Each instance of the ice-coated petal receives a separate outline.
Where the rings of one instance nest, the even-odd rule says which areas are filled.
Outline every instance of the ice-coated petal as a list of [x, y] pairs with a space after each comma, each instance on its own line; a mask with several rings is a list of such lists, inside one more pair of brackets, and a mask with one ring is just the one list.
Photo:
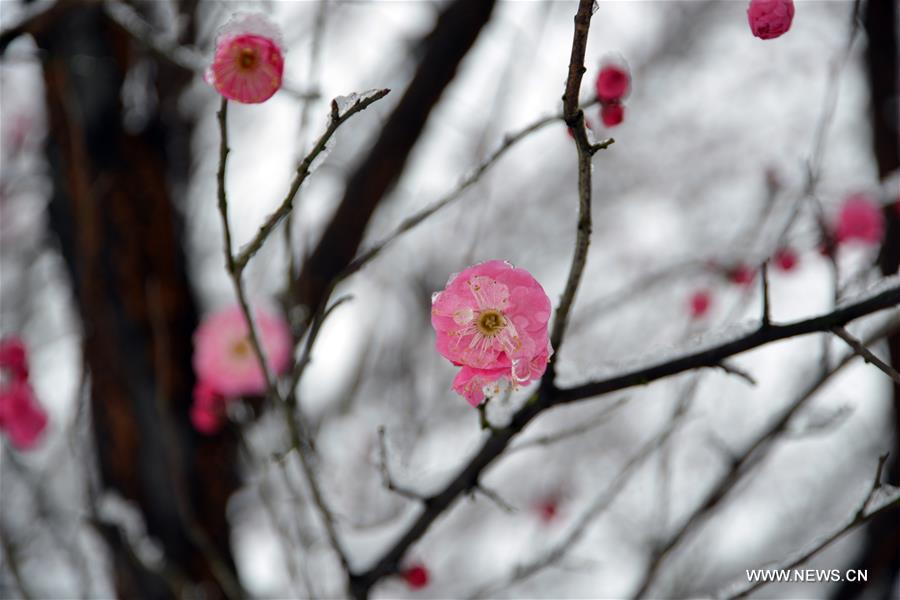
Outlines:
[[216, 43], [215, 57], [206, 78], [226, 98], [243, 103], [260, 103], [266, 101], [281, 87], [284, 65], [282, 46], [277, 27], [261, 15], [237, 15], [220, 30]]
[[501, 369], [483, 370], [465, 366], [460, 369], [455, 378], [452, 385], [453, 389], [467, 400], [469, 404], [475, 407], [481, 404], [485, 398], [484, 387], [504, 379], [508, 379], [509, 373], [509, 369]]

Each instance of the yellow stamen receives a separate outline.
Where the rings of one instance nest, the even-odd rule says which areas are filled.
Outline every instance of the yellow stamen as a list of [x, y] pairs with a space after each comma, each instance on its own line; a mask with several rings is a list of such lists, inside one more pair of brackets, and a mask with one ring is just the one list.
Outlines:
[[506, 320], [500, 312], [488, 309], [479, 314], [476, 324], [477, 329], [482, 335], [491, 337], [498, 334], [506, 325]]

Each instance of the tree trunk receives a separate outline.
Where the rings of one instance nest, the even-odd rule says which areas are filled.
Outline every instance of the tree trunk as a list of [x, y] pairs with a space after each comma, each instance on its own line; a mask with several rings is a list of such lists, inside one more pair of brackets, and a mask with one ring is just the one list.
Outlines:
[[137, 504], [149, 533], [165, 552], [166, 576], [143, 569], [112, 527], [101, 526], [113, 556], [117, 593], [122, 597], [168, 597], [184, 595], [187, 586], [198, 585], [214, 598], [223, 594], [222, 581], [234, 576], [225, 503], [237, 486], [235, 439], [228, 434], [200, 437], [189, 424], [189, 411], [194, 377], [191, 366], [192, 335], [197, 323], [197, 309], [186, 273], [179, 219], [172, 197], [173, 156], [188, 157], [189, 131], [184, 131], [185, 123], [166, 118], [189, 77], [156, 81], [155, 92], [161, 96], [139, 132], [126, 130], [122, 101], [123, 83], [137, 56], [130, 36], [108, 17], [99, 3], [68, 2], [34, 34], [42, 54], [49, 128], [46, 149], [53, 185], [49, 217], [70, 274], [82, 322], [85, 361], [90, 372], [92, 423], [102, 485]]

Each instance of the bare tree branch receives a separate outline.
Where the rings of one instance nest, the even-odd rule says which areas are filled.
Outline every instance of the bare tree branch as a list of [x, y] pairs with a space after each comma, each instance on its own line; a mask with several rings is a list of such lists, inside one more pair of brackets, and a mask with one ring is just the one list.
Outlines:
[[868, 363], [872, 364], [889, 376], [896, 384], [900, 384], [900, 373], [890, 365], [882, 360], [870, 350], [859, 340], [853, 336], [843, 327], [835, 327], [831, 331], [843, 340], [861, 356]]
[[[785, 571], [793, 569], [801, 565], [818, 554], [847, 533], [867, 523], [877, 516], [900, 507], [900, 488], [891, 488], [886, 490], [886, 497], [881, 500], [875, 508], [868, 510], [878, 491], [883, 487], [881, 482], [883, 468], [888, 456], [886, 453], [879, 458], [875, 478], [872, 485], [860, 506], [848, 522], [825, 537], [792, 559], [766, 567], [767, 570]], [[748, 584], [742, 581], [740, 585], [726, 591], [716, 597], [734, 600], [746, 597], [755, 591], [767, 585], [772, 582], [759, 580]]]
[[[785, 431], [793, 418], [824, 385], [855, 358], [857, 352], [851, 352], [838, 365], [821, 375], [804, 389], [771, 424], [767, 427], [741, 452], [730, 457], [730, 468], [706, 494], [704, 499], [684, 521], [677, 531], [668, 538], [655, 552], [645, 570], [633, 598], [645, 597], [649, 591], [666, 560], [677, 547], [702, 524], [706, 521], [749, 470], [751, 465], [758, 464], [766, 456], [773, 446], [773, 441]], [[897, 319], [892, 319], [888, 324], [869, 337], [869, 343], [887, 335], [899, 325]]]

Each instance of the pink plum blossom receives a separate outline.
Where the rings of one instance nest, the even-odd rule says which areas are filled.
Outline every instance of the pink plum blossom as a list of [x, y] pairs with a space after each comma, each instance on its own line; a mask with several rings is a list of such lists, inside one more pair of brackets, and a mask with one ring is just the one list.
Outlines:
[[[249, 337], [249, 329], [241, 309], [236, 306], [216, 313], [204, 319], [194, 334], [194, 349], [193, 364], [197, 378], [225, 397], [262, 394], [266, 387], [265, 377]], [[255, 309], [254, 314], [259, 338], [269, 365], [275, 375], [283, 374], [289, 366], [292, 352], [291, 334], [288, 325], [281, 317], [273, 315], [261, 309]]]
[[606, 103], [619, 101], [625, 96], [628, 91], [630, 83], [630, 75], [626, 69], [616, 64], [607, 64], [600, 69], [595, 84], [597, 96], [600, 101]]
[[754, 36], [765, 40], [779, 37], [789, 30], [794, 14], [794, 7], [793, 0], [751, 0], [747, 12], [749, 25]]
[[624, 119], [624, 106], [618, 102], [604, 103], [600, 112], [601, 120], [606, 127], [614, 127], [622, 123]]
[[206, 78], [225, 98], [243, 103], [260, 103], [266, 101], [281, 87], [284, 63], [280, 34], [277, 28], [261, 14], [237, 15], [223, 27], [217, 39], [214, 59]]
[[510, 385], [514, 387], [536, 380], [544, 373], [551, 351], [548, 339], [548, 323], [551, 311], [550, 301], [540, 284], [525, 270], [516, 268], [503, 261], [491, 260], [468, 268], [451, 278], [445, 290], [433, 296], [432, 324], [437, 334], [436, 349], [455, 365], [462, 367], [453, 383], [453, 388], [475, 407], [484, 400], [486, 387], [492, 394]]
[[24, 380], [11, 380], [0, 391], [0, 429], [5, 431], [12, 445], [19, 450], [28, 450], [33, 448], [41, 437], [46, 427], [48, 420], [47, 414], [39, 404], [29, 383]]
[[865, 194], [853, 194], [846, 199], [840, 211], [835, 229], [835, 238], [838, 243], [843, 243], [854, 241], [867, 245], [874, 245], [881, 241], [885, 226], [884, 214], [879, 204]]

